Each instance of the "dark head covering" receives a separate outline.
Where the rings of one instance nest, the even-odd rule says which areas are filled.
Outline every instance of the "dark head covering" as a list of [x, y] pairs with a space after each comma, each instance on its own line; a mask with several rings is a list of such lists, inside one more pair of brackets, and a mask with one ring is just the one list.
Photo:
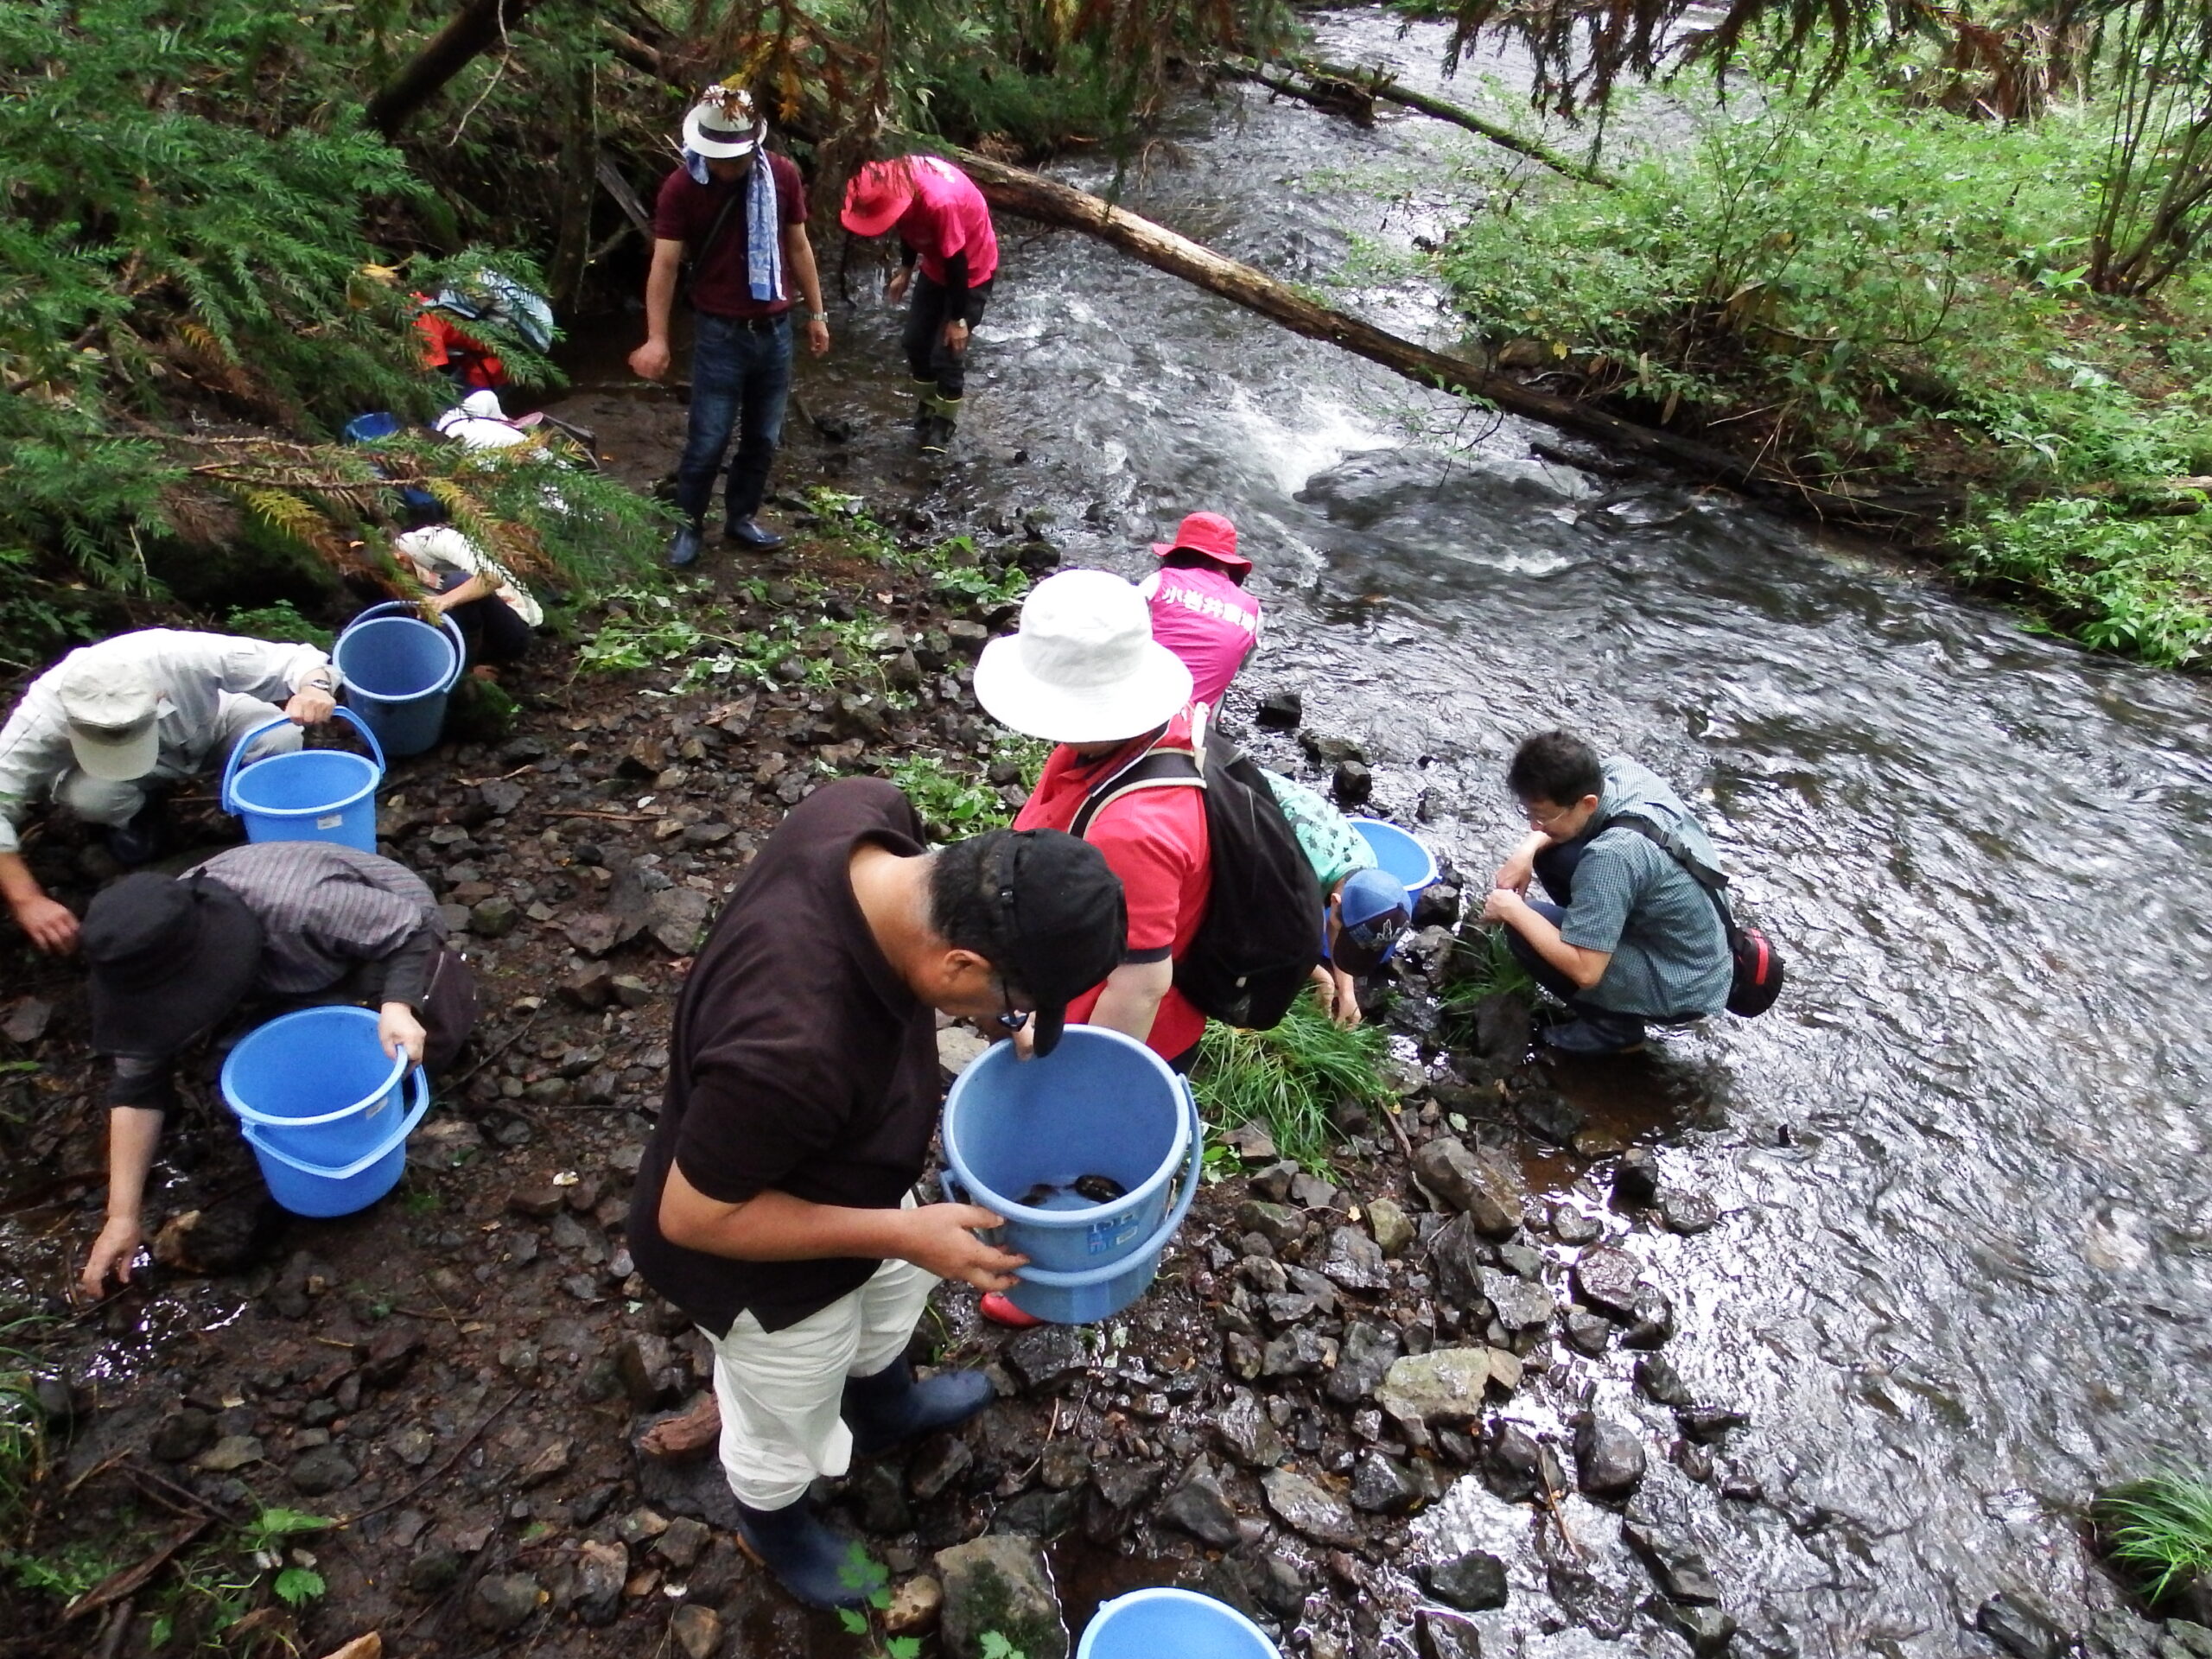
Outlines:
[[231, 889], [197, 873], [180, 878], [143, 872], [124, 876], [96, 895], [81, 925], [80, 942], [90, 965], [93, 1047], [99, 1054], [166, 1058], [226, 1017], [244, 999], [257, 972], [264, 936], [258, 918]]
[[1037, 1056], [1048, 1054], [1060, 1039], [1068, 1001], [1102, 982], [1122, 962], [1128, 930], [1123, 888], [1097, 847], [1057, 830], [988, 831], [981, 868], [984, 882], [994, 890], [997, 938], [989, 957], [1002, 979], [1034, 1000], [1033, 1033]]

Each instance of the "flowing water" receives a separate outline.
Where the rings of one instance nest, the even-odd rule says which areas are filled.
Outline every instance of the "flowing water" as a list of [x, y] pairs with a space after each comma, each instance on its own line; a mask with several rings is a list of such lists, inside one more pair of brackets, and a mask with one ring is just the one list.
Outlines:
[[[1701, 1543], [1748, 1643], [1812, 1655], [1989, 1653], [1965, 1627], [1993, 1591], [2029, 1592], [2079, 1629], [2117, 1601], [2084, 1550], [2082, 1505], [2102, 1479], [2206, 1460], [2212, 1395], [2212, 1202], [2206, 1182], [2212, 950], [2212, 696], [2203, 683], [2087, 656], [1720, 495], [1600, 480], [1531, 454], [1541, 429], [1488, 421], [1075, 237], [1006, 226], [1007, 263], [977, 342], [963, 458], [931, 486], [950, 517], [1047, 515], [1072, 560], [1140, 572], [1146, 543], [1196, 507], [1231, 513], [1256, 562], [1268, 639], [1233, 700], [1295, 686], [1313, 728], [1358, 740], [1376, 766], [1379, 805], [1413, 820], [1467, 872], [1491, 868], [1521, 828], [1498, 778], [1519, 737], [1563, 722], [1652, 765], [1700, 804], [1750, 907], [1787, 942], [1794, 979], [1783, 1005], [1757, 1023], [1723, 1019], [1592, 1084], [1628, 1115], [1661, 1124], [1669, 1178], [1719, 1200], [1722, 1224], [1699, 1237], [1626, 1236], [1675, 1300], [1681, 1331], [1669, 1349], [1700, 1396], [1750, 1414], [1722, 1461], [1757, 1477], [1764, 1502], [1727, 1502], [1655, 1460], [1652, 1484]], [[1321, 283], [1437, 226], [1495, 181], [1481, 142], [1409, 114], [1367, 132], [1246, 88], [1189, 108], [1126, 194], [1134, 207], [1290, 281]], [[1498, 1504], [1469, 1480], [1419, 1526], [1427, 1544], [1497, 1541], [1514, 1567], [1515, 1601], [1481, 1619], [1491, 1654], [1607, 1652], [1545, 1597], [1527, 1509]], [[831, 359], [801, 376], [806, 410], [858, 423], [847, 452], [875, 467], [903, 445], [895, 318], [864, 297]], [[1332, 56], [1388, 57], [1463, 100], [1484, 65], [1437, 83], [1440, 32], [1340, 14], [1321, 28]], [[1387, 277], [1346, 297], [1388, 327], [1450, 340], [1433, 291]], [[1571, 1502], [1566, 1522], [1599, 1576], [1645, 1593], [1603, 1512]], [[1579, 1402], [1535, 1388], [1508, 1414], [1554, 1425]], [[1640, 1410], [1624, 1380], [1597, 1386], [1596, 1404], [1627, 1417]], [[1645, 1618], [1627, 1638], [1642, 1651], [1686, 1651]]]

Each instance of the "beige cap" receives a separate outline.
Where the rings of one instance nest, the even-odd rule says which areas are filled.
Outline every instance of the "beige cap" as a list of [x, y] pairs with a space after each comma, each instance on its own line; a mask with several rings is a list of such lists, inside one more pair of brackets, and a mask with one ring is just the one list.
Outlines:
[[151, 672], [140, 662], [84, 647], [70, 654], [60, 667], [57, 690], [77, 764], [91, 777], [118, 781], [135, 781], [154, 772], [159, 753], [158, 710], [159, 688]]

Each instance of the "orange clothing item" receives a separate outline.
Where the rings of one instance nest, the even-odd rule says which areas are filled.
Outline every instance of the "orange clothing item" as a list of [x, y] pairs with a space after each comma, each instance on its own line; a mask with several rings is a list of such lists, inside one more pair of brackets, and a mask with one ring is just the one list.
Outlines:
[[[1205, 914], [1211, 887], [1211, 864], [1203, 791], [1187, 786], [1139, 790], [1107, 806], [1095, 817], [1086, 835], [1123, 883], [1129, 928], [1126, 961], [1139, 963], [1179, 958], [1186, 951]], [[1085, 760], [1065, 745], [1055, 747], [1030, 798], [1015, 819], [1015, 829], [1069, 829], [1091, 787], [1150, 747], [1192, 749], [1188, 711], [1179, 715], [1155, 745], [1135, 740], [1106, 756]], [[1164, 1058], [1175, 1059], [1196, 1044], [1203, 1032], [1206, 1017], [1177, 989], [1170, 988], [1160, 1006], [1147, 1044]], [[1088, 1020], [1103, 984], [1070, 1003], [1070, 1022]]]
[[427, 308], [418, 312], [414, 325], [425, 341], [423, 359], [426, 365], [435, 368], [455, 367], [463, 383], [471, 390], [497, 389], [504, 385], [507, 378], [502, 360], [480, 342], [461, 329], [443, 311], [429, 308], [426, 296], [416, 296]]

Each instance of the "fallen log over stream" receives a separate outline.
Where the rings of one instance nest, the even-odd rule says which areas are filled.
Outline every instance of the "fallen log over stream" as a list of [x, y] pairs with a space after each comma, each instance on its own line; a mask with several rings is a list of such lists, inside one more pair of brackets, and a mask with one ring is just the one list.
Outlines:
[[1587, 404], [1547, 392], [1460, 357], [1431, 350], [1313, 300], [1255, 269], [1108, 201], [1031, 172], [957, 149], [951, 154], [996, 210], [1097, 238], [1152, 266], [1269, 318], [1295, 333], [1341, 347], [1425, 386], [1479, 398], [1508, 412], [1571, 431], [1821, 521], [1891, 533], [1924, 523], [1930, 517], [1928, 502], [1909, 498], [1848, 495], [1819, 487], [1721, 448], [1621, 418]]

